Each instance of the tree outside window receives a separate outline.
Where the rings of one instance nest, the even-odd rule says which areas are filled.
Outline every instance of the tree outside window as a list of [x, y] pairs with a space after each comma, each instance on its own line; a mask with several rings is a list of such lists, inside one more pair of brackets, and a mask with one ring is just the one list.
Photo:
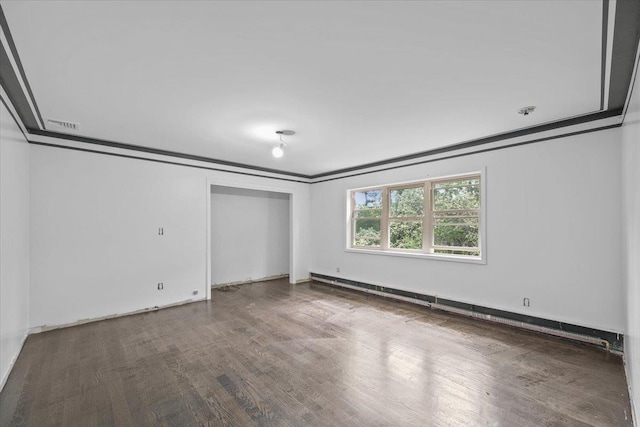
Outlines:
[[426, 181], [402, 185], [384, 186], [376, 188], [351, 191], [351, 228], [350, 247], [355, 248], [372, 249], [377, 250], [480, 257], [480, 210], [481, 204], [480, 175], [470, 175], [447, 179]]

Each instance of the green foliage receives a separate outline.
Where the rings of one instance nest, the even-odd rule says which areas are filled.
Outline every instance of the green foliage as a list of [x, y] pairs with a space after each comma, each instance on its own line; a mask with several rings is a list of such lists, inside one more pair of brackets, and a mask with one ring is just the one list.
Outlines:
[[424, 187], [419, 187], [417, 188], [396, 189], [389, 191], [390, 205], [390, 217], [421, 217], [424, 212]]
[[[434, 214], [434, 244], [438, 246], [453, 246], [465, 248], [473, 248], [479, 246], [479, 219], [477, 211], [480, 203], [479, 179], [468, 180], [449, 181], [433, 184], [432, 207]], [[424, 187], [393, 189], [389, 190], [389, 243], [391, 248], [421, 250], [423, 245]], [[380, 247], [381, 242], [382, 189], [356, 193], [355, 242], [356, 246]], [[438, 253], [477, 254], [475, 250], [437, 250]]]
[[477, 225], [467, 226], [457, 225], [455, 226], [434, 226], [434, 244], [441, 246], [473, 247], [478, 247], [478, 229]]
[[479, 180], [462, 180], [434, 184], [433, 189], [434, 223], [434, 244], [441, 246], [477, 247], [479, 243], [479, 218], [474, 210], [479, 208]]
[[372, 190], [368, 191], [355, 193], [356, 203], [355, 240], [355, 246], [364, 246], [379, 247], [381, 243], [381, 223], [380, 218], [382, 214], [382, 190]]
[[392, 218], [421, 218], [424, 214], [424, 187], [418, 187], [414, 188], [394, 189], [389, 192], [389, 209], [390, 213], [389, 234], [389, 242], [391, 248], [406, 249], [422, 249], [423, 237], [422, 220], [416, 221], [393, 221]]
[[423, 238], [422, 221], [401, 221], [395, 222], [391, 221], [389, 225], [390, 239], [390, 248], [415, 249], [422, 249]]
[[437, 183], [433, 185], [433, 202], [435, 210], [475, 209], [479, 208], [479, 180], [472, 180], [452, 181], [441, 183]]
[[355, 246], [370, 246], [379, 247], [381, 242], [380, 222], [382, 222], [378, 219], [356, 219], [355, 224]]

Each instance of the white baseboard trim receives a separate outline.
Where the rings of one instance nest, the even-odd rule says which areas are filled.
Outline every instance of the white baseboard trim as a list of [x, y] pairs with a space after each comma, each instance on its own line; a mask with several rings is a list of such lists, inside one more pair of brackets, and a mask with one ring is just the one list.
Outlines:
[[212, 289], [231, 286], [235, 286], [245, 284], [255, 283], [260, 282], [280, 279], [289, 277], [289, 274], [282, 274], [280, 275], [269, 276], [257, 279], [250, 279], [239, 281], [230, 282], [214, 284], [210, 284]]
[[18, 351], [14, 356], [12, 359], [6, 374], [2, 379], [0, 382], [0, 392], [2, 391], [7, 381], [19, 356], [20, 355], [23, 348], [26, 340], [29, 335], [30, 334], [28, 330], [26, 330], [21, 342], [20, 347]]
[[197, 302], [206, 301], [206, 298], [202, 298], [198, 299], [190, 299], [182, 301], [161, 306], [156, 306], [137, 310], [128, 312], [115, 314], [93, 318], [83, 319], [69, 323], [54, 325], [45, 325], [29, 328], [29, 334], [34, 334], [64, 328], [72, 327], [95, 322], [116, 318], [146, 313], [182, 305]]

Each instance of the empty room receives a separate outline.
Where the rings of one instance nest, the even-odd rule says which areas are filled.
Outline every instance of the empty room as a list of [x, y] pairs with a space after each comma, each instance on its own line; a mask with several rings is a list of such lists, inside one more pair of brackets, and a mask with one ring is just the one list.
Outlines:
[[640, 0], [476, 1], [0, 1], [0, 426], [639, 426], [640, 407]]

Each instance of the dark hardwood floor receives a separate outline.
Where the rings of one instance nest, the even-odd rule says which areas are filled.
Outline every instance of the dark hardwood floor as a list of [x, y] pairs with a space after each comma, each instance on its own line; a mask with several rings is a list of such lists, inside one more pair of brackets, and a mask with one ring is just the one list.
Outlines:
[[387, 426], [543, 426], [632, 426], [629, 402], [621, 358], [600, 349], [355, 292], [317, 284], [289, 285], [284, 279], [241, 286], [230, 291], [214, 290], [212, 302], [203, 302], [37, 334], [29, 337], [0, 397], [0, 422], [1, 426], [190, 425]]

